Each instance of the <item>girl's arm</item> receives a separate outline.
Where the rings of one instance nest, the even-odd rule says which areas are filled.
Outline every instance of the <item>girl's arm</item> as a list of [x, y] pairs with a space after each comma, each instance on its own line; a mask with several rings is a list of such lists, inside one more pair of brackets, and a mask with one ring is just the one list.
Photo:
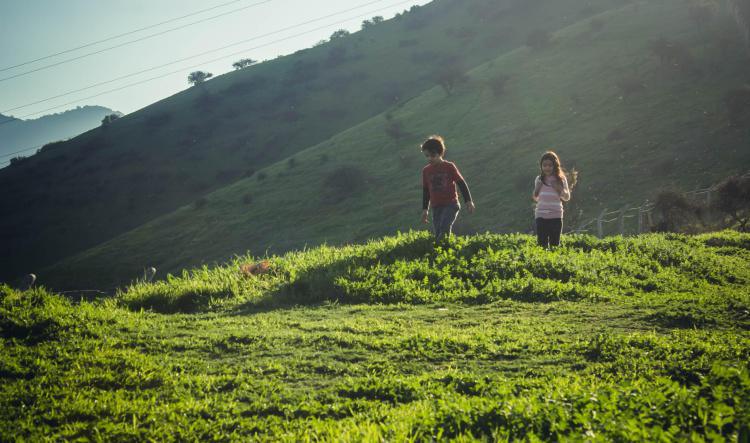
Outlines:
[[538, 201], [538, 197], [541, 190], [542, 184], [541, 180], [539, 176], [537, 176], [535, 180], [535, 185], [534, 190], [532, 196], [533, 201]]
[[565, 176], [563, 174], [560, 194], [560, 199], [563, 201], [569, 201], [571, 197], [571, 195], [567, 180]]

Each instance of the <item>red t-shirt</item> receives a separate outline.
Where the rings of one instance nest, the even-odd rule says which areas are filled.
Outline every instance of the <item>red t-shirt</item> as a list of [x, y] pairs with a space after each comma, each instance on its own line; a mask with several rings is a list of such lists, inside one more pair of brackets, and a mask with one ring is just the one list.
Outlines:
[[429, 190], [430, 200], [430, 207], [443, 206], [458, 202], [458, 197], [456, 187], [456, 182], [464, 180], [454, 163], [446, 161], [436, 164], [429, 164], [422, 169], [422, 180], [423, 186]]

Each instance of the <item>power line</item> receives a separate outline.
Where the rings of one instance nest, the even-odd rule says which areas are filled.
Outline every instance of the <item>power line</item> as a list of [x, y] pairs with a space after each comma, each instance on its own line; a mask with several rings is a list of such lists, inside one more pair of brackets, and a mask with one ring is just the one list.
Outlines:
[[348, 9], [344, 10], [308, 21], [284, 28], [244, 40], [221, 47], [210, 50], [184, 58], [176, 60], [157, 66], [139, 71], [85, 87], [34, 102], [1, 111], [0, 114], [4, 114], [16, 110], [31, 106], [65, 96], [93, 88], [151, 71], [184, 61], [188, 60], [235, 46], [292, 29], [309, 24], [364, 7], [373, 4], [381, 2], [385, 0], [376, 0]]
[[142, 41], [171, 32], [189, 27], [201, 23], [244, 10], [274, 1], [275, 0], [265, 0], [260, 2], [220, 14], [183, 25], [153, 34], [112, 46], [96, 51], [92, 52], [51, 64], [0, 79], [0, 82], [2, 82], [16, 78], [64, 64], [85, 58], [134, 43]]
[[[198, 67], [206, 63], [210, 63], [287, 40], [366, 16], [370, 14], [409, 2], [414, 0], [406, 0], [356, 16], [300, 33], [250, 48], [246, 48], [240, 51], [194, 65], [182, 68], [178, 71], [171, 72], [96, 94], [37, 112], [18, 117], [24, 118], [36, 115], [85, 100], [121, 90], [182, 72], [187, 69]], [[379, 3], [385, 0], [377, 0], [365, 4], [292, 26], [286, 28], [232, 44], [158, 66], [123, 76], [53, 97], [11, 109], [18, 109], [40, 103], [105, 84], [164, 67], [234, 46], [291, 29], [318, 21], [375, 3]], [[1, 122], [0, 125], [13, 122], [10, 120]]]
[[233, 0], [228, 2], [188, 14], [175, 18], [120, 34], [69, 49], [15, 65], [0, 69], [1, 72], [50, 58], [75, 51], [81, 49], [112, 40], [156, 27], [186, 18], [216, 9], [245, 0]]

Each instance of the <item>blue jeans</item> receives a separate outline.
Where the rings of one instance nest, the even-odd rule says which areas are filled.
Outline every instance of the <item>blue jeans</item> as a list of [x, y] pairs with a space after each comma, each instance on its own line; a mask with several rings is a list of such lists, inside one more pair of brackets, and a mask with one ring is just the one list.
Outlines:
[[433, 207], [433, 222], [435, 238], [439, 240], [444, 236], [450, 235], [452, 231], [452, 227], [457, 217], [460, 208], [457, 202], [448, 205]]

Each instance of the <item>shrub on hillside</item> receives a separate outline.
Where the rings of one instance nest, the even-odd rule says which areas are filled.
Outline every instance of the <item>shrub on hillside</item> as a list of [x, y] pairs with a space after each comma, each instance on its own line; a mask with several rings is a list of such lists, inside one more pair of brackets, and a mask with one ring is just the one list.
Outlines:
[[466, 70], [460, 60], [456, 59], [446, 59], [437, 67], [433, 74], [434, 81], [443, 88], [447, 95], [451, 95], [455, 88], [459, 85], [467, 82], [469, 78], [466, 74]]
[[694, 229], [695, 223], [702, 222], [701, 218], [704, 208], [700, 205], [691, 201], [681, 193], [675, 191], [665, 190], [658, 193], [654, 202], [654, 212], [656, 216], [655, 224], [653, 230], [657, 232], [681, 232]]
[[252, 203], [253, 199], [253, 194], [251, 193], [245, 193], [242, 198], [242, 200], [243, 204], [248, 205]]
[[232, 64], [235, 70], [240, 70], [255, 64], [257, 61], [250, 58], [244, 58], [237, 61]]
[[332, 171], [325, 176], [323, 183], [328, 192], [326, 198], [329, 201], [337, 202], [359, 193], [366, 189], [368, 181], [365, 171], [354, 165], [345, 165], [337, 168]]
[[712, 204], [713, 208], [719, 211], [726, 216], [730, 217], [733, 222], [736, 223], [741, 231], [748, 231], [750, 227], [747, 222], [750, 222], [750, 176], [730, 176], [719, 184], [716, 190], [716, 197]]
[[107, 127], [121, 116], [119, 116], [119, 114], [112, 113], [114, 114], [109, 114], [104, 117], [101, 122], [101, 126], [103, 127]]

